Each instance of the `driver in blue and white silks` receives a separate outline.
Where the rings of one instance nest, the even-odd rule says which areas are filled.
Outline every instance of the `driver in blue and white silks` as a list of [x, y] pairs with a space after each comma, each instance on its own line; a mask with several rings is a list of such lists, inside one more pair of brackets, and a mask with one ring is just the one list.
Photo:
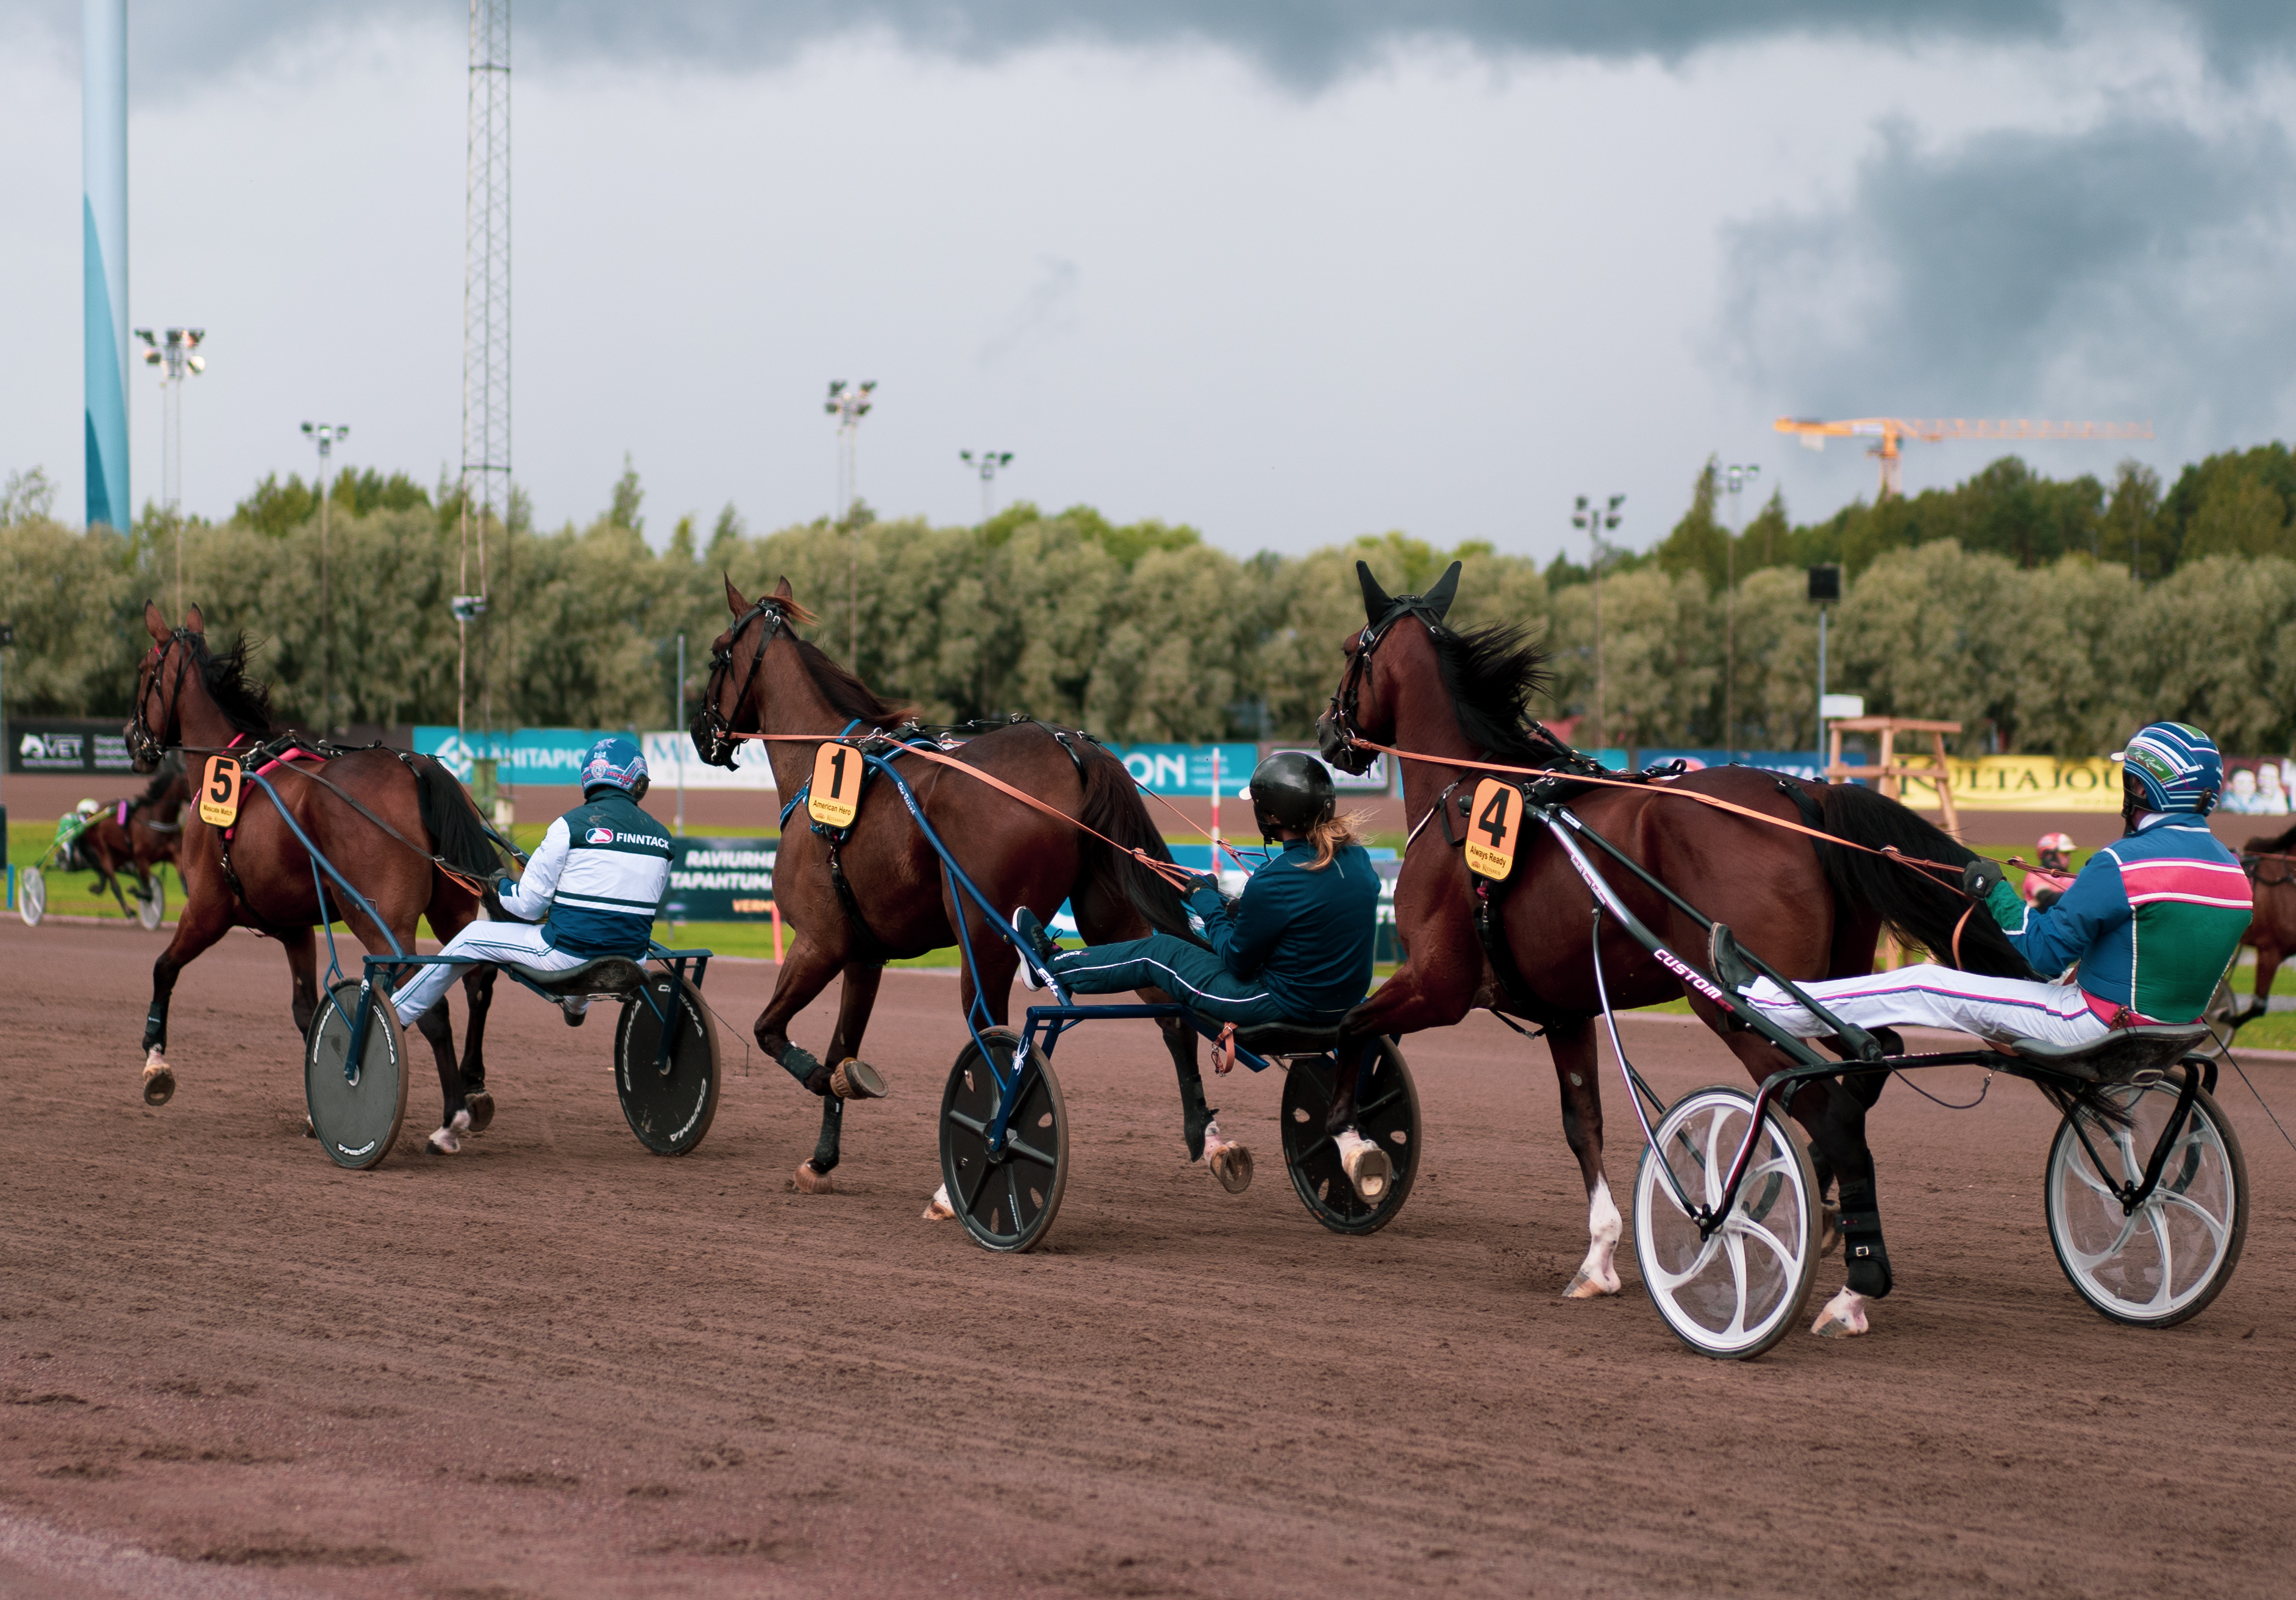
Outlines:
[[[411, 1025], [432, 1006], [468, 963], [511, 964], [542, 972], [565, 971], [598, 958], [617, 956], [642, 961], [649, 949], [654, 919], [668, 887], [673, 846], [669, 833], [637, 804], [649, 786], [648, 768], [634, 739], [617, 735], [598, 741], [587, 752], [581, 774], [584, 802], [552, 823], [518, 881], [504, 876], [495, 885], [502, 907], [520, 922], [480, 920], [463, 929], [439, 952], [447, 961], [424, 965], [392, 998], [401, 1025]], [[578, 1026], [588, 1002], [582, 997], [561, 1002], [568, 1025]]]

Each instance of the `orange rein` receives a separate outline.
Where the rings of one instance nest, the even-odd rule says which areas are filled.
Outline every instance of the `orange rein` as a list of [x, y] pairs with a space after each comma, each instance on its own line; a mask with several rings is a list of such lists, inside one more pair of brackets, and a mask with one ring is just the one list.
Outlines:
[[[911, 753], [964, 773], [1034, 809], [1068, 824], [1140, 862], [1177, 890], [1185, 891], [1199, 875], [1173, 863], [1157, 860], [1140, 849], [1126, 846], [1044, 801], [1020, 790], [985, 772], [931, 748], [891, 741], [898, 745], [898, 753]], [[843, 743], [837, 736], [826, 734], [776, 734], [734, 732], [730, 737], [767, 742], [807, 743], [816, 744]]]

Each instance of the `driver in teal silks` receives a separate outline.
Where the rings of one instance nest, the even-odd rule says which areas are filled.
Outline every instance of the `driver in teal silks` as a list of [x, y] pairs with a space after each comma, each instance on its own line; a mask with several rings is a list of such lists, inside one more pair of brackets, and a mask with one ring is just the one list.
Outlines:
[[1043, 987], [1039, 964], [1071, 993], [1117, 993], [1155, 988], [1213, 1021], [1245, 1024], [1276, 1022], [1329, 1026], [1365, 997], [1371, 979], [1380, 881], [1349, 818], [1336, 816], [1333, 783], [1322, 763], [1301, 751], [1270, 756], [1255, 770], [1250, 791], [1263, 838], [1282, 846], [1231, 903], [1208, 881], [1188, 893], [1190, 921], [1210, 948], [1159, 931], [1144, 938], [1063, 953], [1025, 907], [1013, 915], [1013, 927], [1034, 959], [1022, 964], [1022, 978], [1032, 989]]

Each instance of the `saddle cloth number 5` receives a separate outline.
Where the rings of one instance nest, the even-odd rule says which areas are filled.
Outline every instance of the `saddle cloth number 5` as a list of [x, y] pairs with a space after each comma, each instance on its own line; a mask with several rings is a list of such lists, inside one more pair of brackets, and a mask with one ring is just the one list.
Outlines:
[[808, 792], [808, 813], [815, 822], [833, 828], [849, 828], [856, 816], [863, 772], [862, 753], [855, 747], [833, 742], [820, 745]]
[[1486, 777], [1480, 782], [1473, 794], [1464, 844], [1465, 861], [1473, 873], [1494, 881], [1505, 880], [1511, 873], [1516, 852], [1522, 808], [1521, 791], [1498, 778]]
[[215, 827], [229, 827], [234, 823], [240, 804], [242, 771], [240, 762], [232, 757], [218, 755], [208, 759], [200, 792], [199, 814], [203, 821]]

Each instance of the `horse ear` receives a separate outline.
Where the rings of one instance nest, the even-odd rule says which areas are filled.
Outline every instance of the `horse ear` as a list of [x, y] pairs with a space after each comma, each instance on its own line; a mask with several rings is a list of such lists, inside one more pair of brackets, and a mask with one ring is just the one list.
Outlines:
[[1367, 620], [1374, 625], [1383, 619], [1393, 603], [1374, 576], [1366, 562], [1358, 559], [1357, 569], [1365, 599]]
[[194, 603], [186, 610], [184, 627], [190, 632], [203, 637], [205, 633], [203, 615], [200, 607]]
[[1439, 619], [1443, 617], [1455, 599], [1463, 565], [1459, 561], [1454, 561], [1442, 577], [1427, 593], [1424, 599]]
[[733, 584], [729, 574], [724, 575], [726, 593], [730, 612], [738, 617], [743, 615], [750, 608], [749, 603], [742, 595], [740, 590]]
[[157, 606], [156, 603], [147, 599], [144, 613], [144, 619], [147, 630], [155, 643], [165, 644], [170, 636], [170, 632], [164, 615]]
[[780, 601], [790, 602], [794, 600], [794, 592], [786, 576], [782, 576], [774, 592], [774, 598]]

